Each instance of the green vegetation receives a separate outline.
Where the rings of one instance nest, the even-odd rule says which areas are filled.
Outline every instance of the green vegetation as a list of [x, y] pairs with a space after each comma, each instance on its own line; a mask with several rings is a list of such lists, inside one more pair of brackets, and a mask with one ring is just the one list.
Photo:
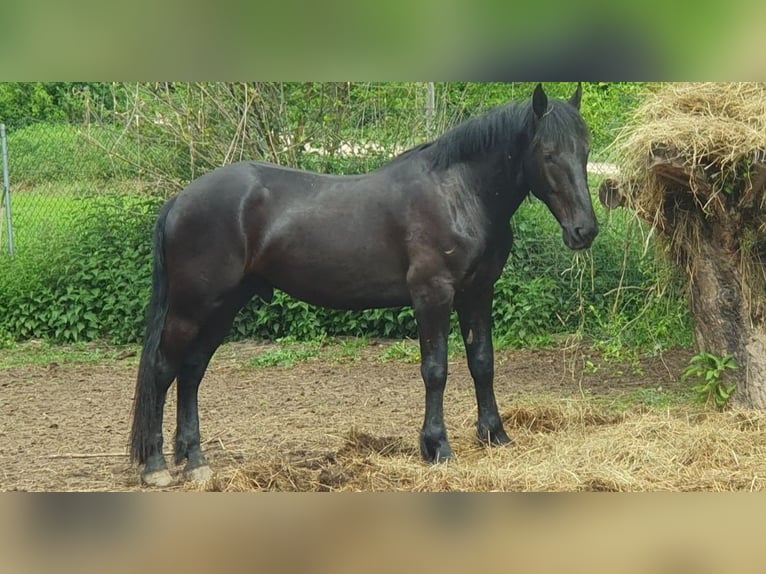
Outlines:
[[416, 363], [420, 362], [420, 349], [417, 341], [409, 340], [402, 340], [396, 342], [385, 350], [381, 356], [381, 360], [387, 361], [388, 360]]
[[[122, 187], [127, 183], [136, 186], [139, 181], [152, 182], [151, 166], [170, 166], [178, 159], [172, 150], [150, 142], [132, 141], [121, 142], [122, 130], [118, 127], [110, 124], [85, 126], [66, 123], [33, 123], [8, 131], [9, 170], [13, 189], [17, 191], [33, 190], [37, 192], [50, 191], [51, 186], [90, 186], [91, 190], [106, 186], [111, 189]], [[112, 153], [119, 147], [119, 154]]]
[[[221, 158], [256, 157], [317, 170], [345, 173], [368, 171], [386, 160], [395, 145], [413, 144], [461, 119], [511, 98], [526, 96], [533, 86], [522, 84], [437, 84], [435, 125], [427, 126], [422, 112], [425, 99], [424, 84], [304, 84], [244, 84], [144, 85], [114, 95], [115, 109], [99, 104], [100, 122], [75, 126], [50, 123], [73, 115], [32, 115], [49, 123], [21, 123], [9, 133], [17, 257], [6, 257], [4, 239], [0, 239], [0, 348], [31, 339], [67, 344], [103, 340], [118, 344], [136, 344], [142, 339], [144, 311], [149, 298], [152, 264], [151, 241], [154, 220], [165, 195], [172, 194], [185, 179], [220, 164]], [[576, 255], [563, 246], [559, 226], [541, 202], [531, 199], [523, 205], [512, 223], [516, 238], [512, 256], [496, 288], [494, 337], [499, 347], [549, 346], [560, 337], [574, 335], [589, 340], [606, 356], [621, 360], [692, 342], [685, 300], [679, 281], [657, 261], [645, 227], [623, 211], [608, 213], [595, 206], [603, 230], [592, 250]], [[254, 299], [237, 317], [230, 338], [293, 342], [254, 362], [282, 364], [312, 356], [318, 341], [333, 337], [417, 339], [414, 315], [410, 308], [346, 312], [317, 309], [278, 292], [270, 306]], [[584, 84], [583, 112], [592, 124], [595, 154], [602, 152], [641, 91], [638, 84]], [[384, 151], [365, 157], [324, 156], [300, 151], [303, 142], [333, 150], [342, 142], [381, 141]], [[242, 94], [259, 103], [246, 114], [251, 132], [247, 138], [236, 133]], [[385, 351], [391, 359], [415, 360], [418, 345], [403, 342]], [[122, 126], [120, 114], [137, 102], [140, 98], [141, 121]], [[449, 348], [452, 355], [464, 353], [455, 320]], [[572, 84], [550, 84], [550, 94], [569, 97]], [[273, 133], [290, 134], [296, 145], [278, 146]], [[349, 342], [344, 360], [353, 360], [359, 353]], [[599, 179], [591, 178], [594, 195]]]
[[56, 364], [99, 364], [128, 359], [137, 364], [139, 350], [137, 345], [123, 346], [106, 345], [96, 342], [69, 344], [68, 345], [54, 344], [48, 341], [33, 340], [22, 343], [16, 343], [8, 344], [5, 348], [0, 345], [0, 370], [20, 366], [38, 365], [45, 366]]
[[94, 107], [111, 107], [114, 100], [111, 96], [114, 87], [107, 83], [63, 82], [0, 82], [0, 121], [11, 127], [19, 127], [32, 122], [58, 122], [62, 121], [77, 122], [83, 121], [91, 112]]
[[691, 378], [699, 381], [691, 388], [698, 402], [706, 404], [712, 404], [721, 411], [726, 406], [736, 387], [734, 384], [726, 384], [725, 379], [726, 370], [735, 370], [739, 366], [732, 355], [719, 356], [705, 352], [701, 352], [691, 358], [690, 363], [682, 375], [681, 380], [686, 381]]
[[142, 337], [144, 311], [151, 283], [151, 232], [159, 202], [156, 197], [119, 193], [69, 197], [63, 204], [71, 207], [58, 223], [53, 217], [39, 227], [44, 233], [31, 233], [36, 227], [20, 228], [19, 249], [24, 248], [17, 257], [0, 257], [0, 331], [11, 332], [16, 340], [39, 339], [67, 343], [105, 339], [118, 344], [138, 342]]
[[290, 336], [277, 341], [278, 347], [267, 350], [257, 355], [249, 362], [252, 367], [276, 367], [289, 368], [298, 363], [320, 358], [338, 363], [358, 362], [361, 358], [361, 350], [369, 346], [369, 338], [341, 338], [341, 339], [322, 337], [316, 340], [305, 342], [298, 341]]
[[337, 339], [332, 351], [331, 356], [335, 361], [341, 363], [358, 362], [361, 358], [361, 351], [370, 345], [370, 340], [366, 337], [360, 337], [358, 338], [345, 338]]
[[299, 342], [289, 339], [278, 341], [280, 348], [268, 350], [254, 357], [250, 362], [251, 366], [256, 367], [281, 367], [288, 368], [293, 366], [297, 363], [306, 361], [320, 356], [321, 353], [322, 341]]

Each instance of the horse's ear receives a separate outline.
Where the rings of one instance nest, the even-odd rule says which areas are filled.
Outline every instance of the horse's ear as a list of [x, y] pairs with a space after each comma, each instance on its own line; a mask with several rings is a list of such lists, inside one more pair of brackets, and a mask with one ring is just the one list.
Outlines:
[[582, 93], [582, 86], [581, 82], [578, 82], [577, 87], [575, 92], [572, 96], [569, 101], [570, 104], [579, 110], [580, 109]]
[[542, 84], [538, 83], [534, 91], [532, 104], [535, 115], [538, 119], [542, 117], [548, 110], [548, 99], [543, 89]]

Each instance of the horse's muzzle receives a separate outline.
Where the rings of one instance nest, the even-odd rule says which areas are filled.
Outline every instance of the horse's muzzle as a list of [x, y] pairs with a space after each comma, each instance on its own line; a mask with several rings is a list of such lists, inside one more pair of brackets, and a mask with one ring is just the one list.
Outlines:
[[568, 227], [563, 227], [563, 239], [565, 244], [572, 250], [582, 250], [590, 247], [598, 234], [599, 230], [598, 223], [594, 221], [592, 224]]

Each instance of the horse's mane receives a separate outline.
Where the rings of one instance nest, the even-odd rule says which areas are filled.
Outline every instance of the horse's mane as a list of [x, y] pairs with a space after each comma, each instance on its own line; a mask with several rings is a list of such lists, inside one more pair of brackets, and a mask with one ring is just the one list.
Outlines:
[[426, 142], [412, 147], [400, 153], [393, 158], [390, 162], [394, 162], [411, 157], [414, 153], [430, 148], [433, 144], [433, 142]]
[[[454, 127], [433, 141], [418, 145], [399, 154], [394, 161], [408, 157], [415, 153], [428, 150], [433, 166], [444, 169], [455, 163], [469, 161], [499, 148], [510, 155], [514, 154], [525, 138], [530, 138], [533, 114], [531, 101], [513, 102], [496, 108], [482, 115], [471, 118]], [[545, 118], [539, 125], [540, 137], [562, 140], [574, 132], [577, 137], [589, 138], [587, 127], [576, 109], [564, 101], [551, 99]]]

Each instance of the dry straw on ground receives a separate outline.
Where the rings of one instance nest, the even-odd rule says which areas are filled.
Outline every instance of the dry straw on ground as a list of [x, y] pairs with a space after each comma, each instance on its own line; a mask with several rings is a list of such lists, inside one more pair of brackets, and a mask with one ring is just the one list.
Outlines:
[[286, 491], [674, 491], [731, 491], [766, 490], [766, 413], [738, 411], [720, 413], [704, 410], [690, 411], [688, 407], [659, 411], [640, 406], [623, 412], [610, 405], [599, 406], [592, 401], [551, 399], [513, 408], [504, 414], [506, 427], [516, 441], [513, 447], [487, 449], [473, 439], [470, 427], [462, 429], [452, 438], [458, 459], [447, 464], [432, 466], [423, 464], [413, 443], [400, 437], [379, 437], [351, 428], [342, 447], [335, 452], [289, 455], [273, 460], [261, 461], [221, 472], [203, 487], [208, 490], [239, 491], [267, 490]]

